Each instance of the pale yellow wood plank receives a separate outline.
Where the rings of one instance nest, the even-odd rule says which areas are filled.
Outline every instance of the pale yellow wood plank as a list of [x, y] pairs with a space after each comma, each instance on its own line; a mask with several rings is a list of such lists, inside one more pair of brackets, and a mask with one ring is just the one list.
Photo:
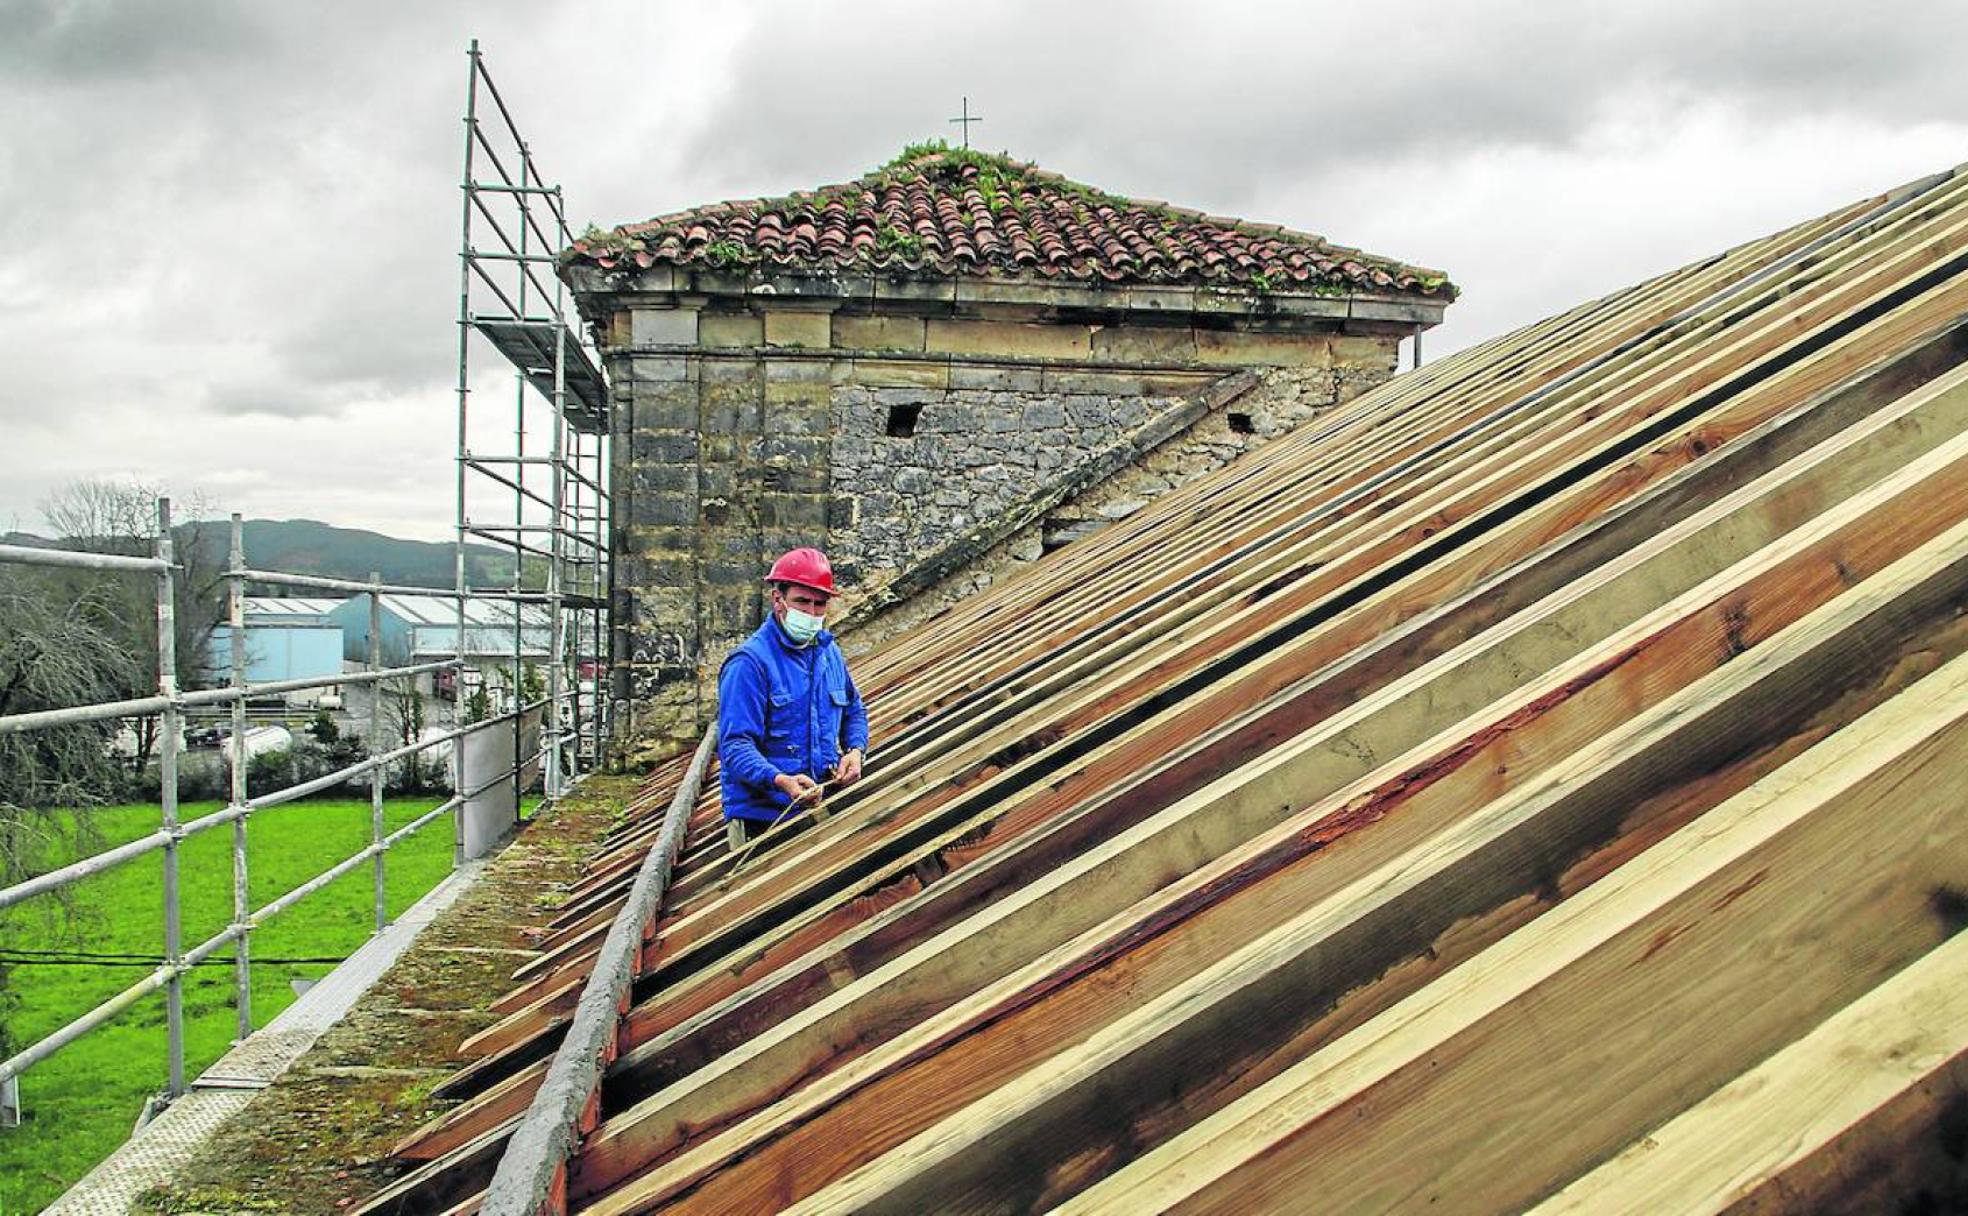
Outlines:
[[[1932, 1084], [1944, 1095], [1968, 1092], [1968, 933], [1960, 933], [1795, 1042], [1533, 1209], [1535, 1216], [1612, 1216], [1784, 1209], [1783, 1177], [1839, 1144], [1848, 1154], [1862, 1147], [1851, 1142], [1851, 1132], [1918, 1085]], [[1874, 1142], [1870, 1150], [1890, 1154], [1894, 1146]]]

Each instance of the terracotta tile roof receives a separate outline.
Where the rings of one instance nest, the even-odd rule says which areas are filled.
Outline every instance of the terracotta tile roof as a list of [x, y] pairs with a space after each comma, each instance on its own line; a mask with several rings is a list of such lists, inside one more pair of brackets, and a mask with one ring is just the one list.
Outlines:
[[625, 269], [667, 265], [690, 268], [886, 272], [1098, 283], [1207, 284], [1320, 294], [1374, 293], [1453, 299], [1456, 290], [1442, 274], [1331, 244], [1320, 236], [1111, 195], [1002, 156], [932, 146], [912, 151], [858, 181], [795, 193], [789, 197], [716, 203], [603, 232], [593, 228], [568, 251], [565, 260]]

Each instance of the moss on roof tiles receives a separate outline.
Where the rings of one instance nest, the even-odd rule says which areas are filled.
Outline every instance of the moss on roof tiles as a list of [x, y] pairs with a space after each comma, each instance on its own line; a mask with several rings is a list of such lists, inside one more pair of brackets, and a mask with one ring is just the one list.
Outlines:
[[1130, 283], [1213, 286], [1253, 291], [1333, 295], [1369, 294], [1454, 299], [1455, 289], [1443, 274], [1330, 243], [1322, 236], [1114, 195], [1009, 156], [932, 141], [908, 146], [899, 155], [859, 179], [771, 198], [720, 202], [607, 230], [591, 227], [564, 255], [564, 261], [630, 271], [658, 266], [826, 274], [856, 272], [928, 277], [960, 275], [1116, 286]]

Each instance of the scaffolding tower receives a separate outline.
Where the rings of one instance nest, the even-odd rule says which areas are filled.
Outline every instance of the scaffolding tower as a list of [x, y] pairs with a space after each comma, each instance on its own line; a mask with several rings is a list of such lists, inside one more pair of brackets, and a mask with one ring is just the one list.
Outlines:
[[[460, 658], [470, 644], [465, 617], [466, 601], [490, 596], [510, 600], [515, 614], [512, 702], [520, 705], [525, 664], [518, 614], [543, 612], [549, 637], [544, 694], [545, 794], [555, 798], [575, 777], [599, 764], [608, 734], [608, 595], [609, 591], [608, 396], [594, 352], [570, 321], [570, 302], [555, 263], [572, 238], [560, 185], [547, 183], [473, 40], [470, 46], [462, 191], [457, 397], [456, 524], [456, 599]], [[473, 353], [487, 345], [515, 369], [509, 431], [501, 409], [474, 408]], [[511, 556], [510, 574], [497, 586], [473, 586], [473, 545], [491, 545]]]

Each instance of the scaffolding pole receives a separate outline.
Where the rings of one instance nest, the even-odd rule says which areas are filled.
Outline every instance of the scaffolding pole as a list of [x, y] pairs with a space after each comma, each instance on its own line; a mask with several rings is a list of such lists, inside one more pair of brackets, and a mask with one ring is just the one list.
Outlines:
[[173, 564], [175, 560], [169, 498], [160, 498], [157, 503], [157, 533], [153, 555], [162, 566], [156, 574], [157, 686], [166, 707], [159, 714], [159, 745], [160, 829], [167, 837], [162, 861], [163, 933], [163, 966], [169, 973], [165, 982], [167, 1033], [167, 1094], [172, 1100], [185, 1093], [185, 1050], [180, 871], [177, 779], [182, 711], [178, 702], [175, 642], [176, 623]]
[[248, 763], [244, 696], [247, 662], [244, 604], [247, 584], [241, 513], [231, 514], [228, 574], [228, 609], [230, 653], [230, 686], [241, 693], [230, 702], [230, 803], [238, 813], [233, 822], [232, 857], [232, 923], [239, 931], [235, 939], [235, 994], [237, 1038], [243, 1040], [252, 1030], [250, 931], [244, 926], [250, 909], [248, 876], [247, 823], [250, 813], [247, 780]]
[[[560, 251], [572, 243], [562, 188], [545, 178], [475, 40], [468, 51], [461, 211], [455, 582], [458, 659], [467, 659], [465, 601], [494, 587], [474, 588], [468, 545], [485, 541], [508, 554], [513, 566], [496, 590], [514, 604], [509, 686], [514, 704], [538, 701], [542, 743], [529, 757], [515, 736], [513, 797], [518, 800], [525, 768], [538, 759], [548, 799], [558, 797], [599, 761], [605, 746], [608, 712], [605, 652], [608, 575], [607, 404], [597, 360], [570, 319], [571, 297], [553, 267]], [[516, 372], [509, 442], [491, 441], [482, 408], [472, 409], [473, 332], [486, 339]], [[529, 668], [544, 671], [544, 697], [529, 695]], [[528, 617], [519, 606], [540, 604], [545, 617]]]

